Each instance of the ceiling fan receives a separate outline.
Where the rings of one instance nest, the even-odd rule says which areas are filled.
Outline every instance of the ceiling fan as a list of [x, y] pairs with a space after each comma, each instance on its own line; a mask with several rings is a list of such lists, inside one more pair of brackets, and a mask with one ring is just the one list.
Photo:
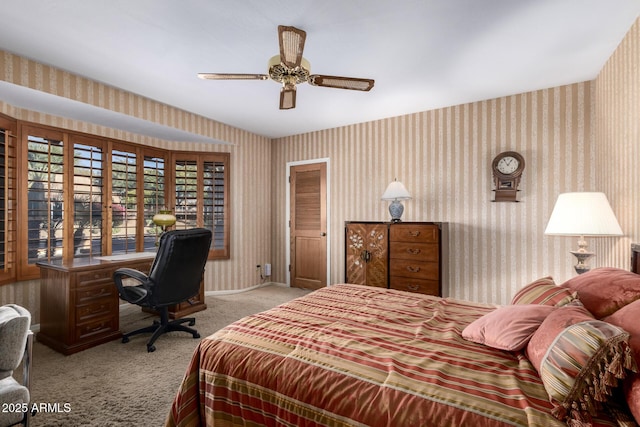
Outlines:
[[278, 32], [280, 54], [272, 57], [268, 62], [268, 74], [242, 74], [220, 73], [199, 73], [198, 78], [214, 80], [265, 80], [270, 79], [283, 84], [280, 95], [280, 109], [291, 109], [296, 107], [296, 84], [307, 82], [314, 86], [319, 86], [353, 90], [368, 91], [374, 86], [374, 80], [370, 79], [355, 78], [314, 74], [310, 74], [310, 63], [302, 56], [306, 37], [306, 32], [295, 27], [279, 25]]

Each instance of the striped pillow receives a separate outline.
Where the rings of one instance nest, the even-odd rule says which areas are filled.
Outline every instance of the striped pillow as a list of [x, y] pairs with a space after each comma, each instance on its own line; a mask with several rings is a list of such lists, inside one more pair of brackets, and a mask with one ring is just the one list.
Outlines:
[[[553, 413], [559, 420], [567, 422], [572, 420], [577, 425], [591, 422], [591, 418], [610, 397], [612, 389], [618, 385], [618, 380], [626, 377], [628, 370], [636, 371], [637, 367], [628, 343], [629, 334], [621, 328], [593, 318], [587, 310], [579, 306], [567, 306], [554, 311], [545, 319], [528, 344], [527, 354], [538, 371], [547, 392], [554, 407]], [[533, 347], [546, 345], [546, 350], [542, 358], [538, 358], [541, 349]]]
[[557, 286], [551, 277], [544, 277], [533, 282], [527, 285], [517, 292], [513, 298], [511, 304], [534, 304], [555, 306], [559, 307], [567, 304], [576, 299], [576, 294], [565, 288]]

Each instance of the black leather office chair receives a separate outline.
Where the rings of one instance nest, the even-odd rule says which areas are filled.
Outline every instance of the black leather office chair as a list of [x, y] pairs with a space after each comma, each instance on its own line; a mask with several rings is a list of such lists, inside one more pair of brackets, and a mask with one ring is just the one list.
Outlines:
[[[124, 334], [122, 340], [123, 344], [128, 342], [130, 336], [143, 333], [154, 332], [147, 344], [147, 352], [155, 351], [154, 343], [159, 336], [166, 332], [173, 331], [182, 331], [191, 333], [195, 339], [201, 337], [196, 330], [183, 325], [188, 322], [191, 327], [195, 324], [195, 318], [182, 318], [169, 321], [168, 314], [168, 307], [188, 300], [198, 294], [212, 238], [212, 231], [202, 228], [182, 230], [174, 230], [163, 233], [160, 239], [158, 250], [148, 275], [132, 268], [120, 268], [114, 272], [114, 279], [120, 298], [130, 303], [155, 310], [160, 313], [160, 321], [155, 320], [153, 325]], [[124, 279], [135, 279], [136, 284], [127, 286]]]

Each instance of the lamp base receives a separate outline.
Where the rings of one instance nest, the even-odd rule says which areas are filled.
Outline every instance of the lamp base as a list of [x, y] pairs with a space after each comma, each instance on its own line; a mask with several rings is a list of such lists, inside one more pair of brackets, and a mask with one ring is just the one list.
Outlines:
[[575, 256], [578, 262], [574, 267], [575, 270], [578, 274], [582, 274], [590, 270], [590, 266], [584, 262], [596, 254], [592, 252], [583, 251], [579, 250], [577, 251], [570, 251], [571, 254]]
[[392, 218], [392, 222], [400, 222], [404, 209], [403, 205], [399, 201], [395, 200], [389, 205], [389, 214], [390, 212]]

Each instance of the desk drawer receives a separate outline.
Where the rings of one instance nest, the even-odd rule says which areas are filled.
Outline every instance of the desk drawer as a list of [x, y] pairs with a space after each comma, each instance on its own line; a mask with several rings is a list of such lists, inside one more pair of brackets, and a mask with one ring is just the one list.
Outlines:
[[390, 277], [406, 277], [414, 279], [420, 279], [439, 280], [439, 264], [436, 262], [415, 262], [411, 260], [395, 259], [390, 266]]
[[113, 283], [113, 269], [101, 269], [103, 270], [98, 270], [83, 272], [77, 274], [77, 288], [85, 287], [89, 286], [93, 286], [97, 284], [106, 282]]
[[403, 242], [432, 243], [438, 243], [438, 234], [439, 228], [435, 225], [413, 224], [393, 224], [390, 228], [390, 241]]
[[118, 330], [118, 319], [113, 317], [104, 318], [93, 320], [93, 321], [77, 325], [75, 331], [75, 337], [76, 341], [89, 340], [99, 335], [113, 332]]
[[115, 284], [111, 281], [109, 282], [103, 283], [96, 286], [88, 287], [76, 290], [76, 306], [78, 306], [92, 302], [93, 300], [105, 298], [109, 297], [113, 298], [115, 296], [116, 292]]
[[398, 277], [392, 277], [390, 281], [390, 288], [393, 289], [412, 292], [437, 296], [439, 295], [439, 284], [437, 280], [410, 279]]
[[110, 316], [113, 313], [118, 313], [118, 301], [113, 296], [109, 296], [93, 300], [89, 303], [80, 305], [76, 307], [76, 314], [77, 318], [76, 321], [78, 324], [87, 322], [93, 319]]
[[402, 259], [418, 261], [425, 261], [438, 262], [439, 258], [439, 246], [435, 243], [424, 243], [402, 242], [390, 242], [390, 258], [397, 259]]

